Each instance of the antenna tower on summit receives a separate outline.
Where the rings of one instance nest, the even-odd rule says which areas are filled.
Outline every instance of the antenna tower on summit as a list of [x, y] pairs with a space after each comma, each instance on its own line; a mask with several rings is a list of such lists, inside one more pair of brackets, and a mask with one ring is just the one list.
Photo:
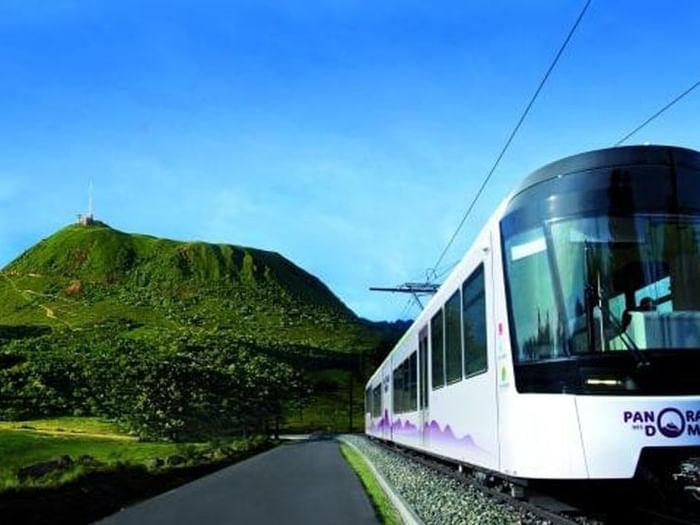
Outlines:
[[91, 178], [89, 186], [89, 193], [88, 212], [88, 216], [93, 217], [93, 182]]
[[78, 214], [78, 224], [85, 226], [89, 226], [95, 224], [95, 221], [93, 211], [93, 182], [91, 178], [89, 185], [88, 204], [88, 210], [86, 214]]

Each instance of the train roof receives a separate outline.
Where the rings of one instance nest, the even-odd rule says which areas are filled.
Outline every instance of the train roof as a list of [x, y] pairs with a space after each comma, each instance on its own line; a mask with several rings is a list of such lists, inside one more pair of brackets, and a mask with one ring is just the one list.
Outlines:
[[475, 237], [473, 243], [436, 293], [382, 362], [367, 381], [366, 386], [374, 384], [381, 375], [381, 370], [391, 359], [392, 354], [401, 346], [405, 339], [414, 335], [419, 326], [426, 322], [432, 312], [434, 304], [443, 302], [450, 290], [450, 283], [456, 280], [462, 269], [467, 255], [472, 250], [478, 249], [477, 242], [500, 221], [515, 198], [524, 191], [538, 184], [570, 174], [609, 168], [615, 168], [645, 165], [649, 166], [680, 167], [689, 168], [700, 171], [700, 152], [692, 149], [665, 145], [635, 145], [594, 150], [578, 154], [552, 162], [533, 172], [509, 195], [502, 201]]
[[573, 173], [609, 168], [642, 165], [675, 167], [688, 167], [700, 170], [700, 152], [691, 149], [673, 146], [661, 145], [636, 145], [602, 149], [590, 151], [563, 158], [546, 165], [529, 175], [521, 184], [511, 196], [511, 198], [533, 186], [546, 181]]

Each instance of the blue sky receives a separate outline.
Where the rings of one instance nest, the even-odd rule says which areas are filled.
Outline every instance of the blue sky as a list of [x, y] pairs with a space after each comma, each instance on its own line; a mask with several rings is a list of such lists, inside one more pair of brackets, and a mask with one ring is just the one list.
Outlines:
[[[88, 182], [94, 180], [96, 214], [118, 229], [168, 237], [234, 243], [278, 251], [321, 278], [358, 314], [373, 319], [394, 319], [404, 311], [405, 297], [369, 293], [369, 285], [388, 285], [421, 278], [437, 258], [584, 2], [580, 1], [398, 2], [306, 1], [193, 1], [3, 0], [0, 15], [0, 265], [69, 222], [86, 207]], [[445, 262], [457, 260], [500, 200], [530, 171], [559, 157], [612, 144], [670, 99], [697, 80], [700, 73], [700, 4], [691, 0], [595, 2]], [[638, 135], [631, 142], [669, 143], [700, 149], [700, 92], [693, 94]]]

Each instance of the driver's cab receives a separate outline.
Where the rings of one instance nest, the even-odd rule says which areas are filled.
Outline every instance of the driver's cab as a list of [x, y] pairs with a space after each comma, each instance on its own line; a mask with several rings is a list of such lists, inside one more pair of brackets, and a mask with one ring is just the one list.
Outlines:
[[[516, 385], [521, 392], [552, 392], [591, 393], [599, 376], [618, 378], [608, 383], [630, 393], [694, 392], [700, 385], [688, 375], [688, 367], [700, 366], [700, 154], [689, 150], [654, 146], [619, 148], [586, 153], [554, 163], [533, 174], [511, 200], [501, 223], [505, 272]], [[643, 371], [638, 364], [655, 366]]]

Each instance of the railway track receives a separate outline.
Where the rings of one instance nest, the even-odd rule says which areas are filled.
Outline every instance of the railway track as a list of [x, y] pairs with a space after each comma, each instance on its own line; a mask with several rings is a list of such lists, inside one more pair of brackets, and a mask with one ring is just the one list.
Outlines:
[[373, 443], [385, 449], [440, 473], [466, 486], [470, 486], [499, 502], [535, 516], [543, 523], [554, 525], [624, 525], [630, 524], [651, 525], [700, 525], [700, 513], [684, 509], [663, 509], [650, 506], [639, 496], [636, 501], [627, 498], [614, 501], [612, 495], [596, 497], [590, 495], [582, 498], [575, 494], [569, 494], [564, 490], [548, 490], [538, 487], [521, 492], [507, 480], [467, 468], [459, 464], [427, 455], [415, 450], [372, 438]]

